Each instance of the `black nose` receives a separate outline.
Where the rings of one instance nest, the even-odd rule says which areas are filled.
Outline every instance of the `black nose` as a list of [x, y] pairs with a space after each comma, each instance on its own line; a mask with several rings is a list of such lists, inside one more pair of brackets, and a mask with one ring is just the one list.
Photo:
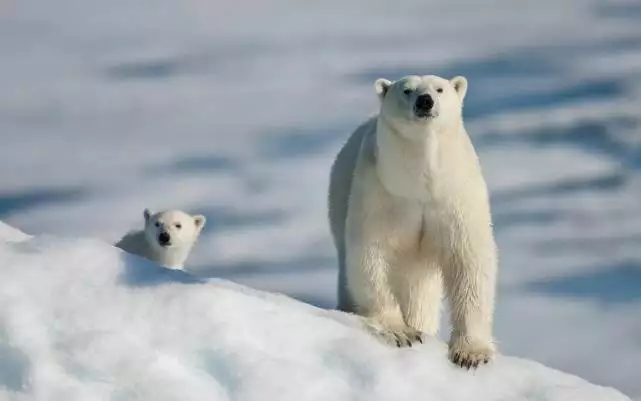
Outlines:
[[170, 240], [170, 236], [168, 233], [164, 232], [163, 232], [159, 234], [158, 239], [160, 245], [165, 245], [169, 244]]
[[416, 101], [415, 106], [417, 110], [428, 111], [429, 111], [433, 108], [434, 104], [434, 102], [432, 98], [429, 94], [425, 94], [418, 96], [418, 97]]

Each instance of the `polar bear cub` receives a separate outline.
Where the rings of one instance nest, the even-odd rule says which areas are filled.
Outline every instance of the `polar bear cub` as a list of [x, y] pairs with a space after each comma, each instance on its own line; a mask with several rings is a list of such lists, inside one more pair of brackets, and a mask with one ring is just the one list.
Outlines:
[[143, 213], [145, 225], [143, 230], [131, 231], [113, 245], [127, 252], [139, 255], [155, 262], [165, 267], [173, 269], [182, 269], [185, 263], [205, 224], [206, 218], [201, 215], [191, 215], [179, 210], [168, 210], [155, 213], [146, 208]]
[[331, 169], [329, 191], [329, 221], [339, 260], [339, 309], [364, 316], [368, 328], [387, 342], [403, 346], [422, 340], [422, 334], [435, 335], [438, 330], [441, 297], [444, 289], [451, 307], [452, 331], [449, 344], [449, 358], [456, 364], [470, 368], [490, 361], [495, 353], [492, 329], [497, 267], [497, 253], [492, 227], [488, 193], [477, 156], [463, 123], [462, 108], [467, 89], [467, 79], [459, 76], [449, 80], [436, 76], [407, 76], [395, 82], [379, 78], [374, 85], [380, 101], [380, 111], [354, 131], [335, 159]]

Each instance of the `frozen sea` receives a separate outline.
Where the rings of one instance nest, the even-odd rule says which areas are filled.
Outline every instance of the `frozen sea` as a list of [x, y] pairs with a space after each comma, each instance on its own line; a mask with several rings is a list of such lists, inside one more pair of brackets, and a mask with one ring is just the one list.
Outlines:
[[206, 229], [190, 260], [192, 270], [200, 275], [227, 279], [262, 290], [280, 292], [320, 307], [333, 308], [336, 298], [336, 261], [326, 221], [326, 190], [331, 160], [353, 128], [378, 107], [372, 81], [380, 77], [394, 79], [407, 74], [465, 75], [470, 80], [464, 115], [490, 186], [501, 264], [495, 334], [504, 353], [534, 360], [620, 390], [641, 401], [641, 63], [641, 3], [637, 1], [546, 0], [535, 2], [499, 0], [402, 1], [186, 0], [3, 0], [0, 4], [0, 219], [26, 232], [95, 237], [110, 241], [142, 222], [142, 208], [180, 208], [208, 216]]

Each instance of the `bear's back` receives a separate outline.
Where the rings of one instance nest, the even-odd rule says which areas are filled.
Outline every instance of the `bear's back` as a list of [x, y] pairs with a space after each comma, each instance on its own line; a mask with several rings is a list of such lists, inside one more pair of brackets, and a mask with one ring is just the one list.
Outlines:
[[121, 249], [126, 252], [134, 254], [147, 258], [152, 258], [151, 250], [147, 241], [144, 231], [138, 230], [136, 231], [132, 231], [128, 233], [119, 240], [114, 246]]

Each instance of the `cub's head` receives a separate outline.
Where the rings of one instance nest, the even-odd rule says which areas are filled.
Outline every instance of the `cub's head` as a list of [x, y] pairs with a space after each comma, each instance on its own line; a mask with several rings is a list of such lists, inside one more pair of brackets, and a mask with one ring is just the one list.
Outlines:
[[163, 250], [185, 247], [191, 247], [196, 241], [206, 222], [206, 218], [201, 215], [195, 215], [193, 216], [179, 210], [170, 210], [154, 213], [148, 209], [144, 209], [145, 231], [145, 236], [150, 245], [156, 249]]
[[445, 129], [449, 126], [459, 123], [462, 117], [462, 108], [467, 89], [467, 81], [465, 77], [459, 76], [449, 80], [433, 75], [422, 76], [410, 75], [393, 82], [382, 78], [375, 80], [375, 89], [381, 102], [380, 115], [385, 121], [402, 134], [410, 138], [424, 134], [426, 128]]

